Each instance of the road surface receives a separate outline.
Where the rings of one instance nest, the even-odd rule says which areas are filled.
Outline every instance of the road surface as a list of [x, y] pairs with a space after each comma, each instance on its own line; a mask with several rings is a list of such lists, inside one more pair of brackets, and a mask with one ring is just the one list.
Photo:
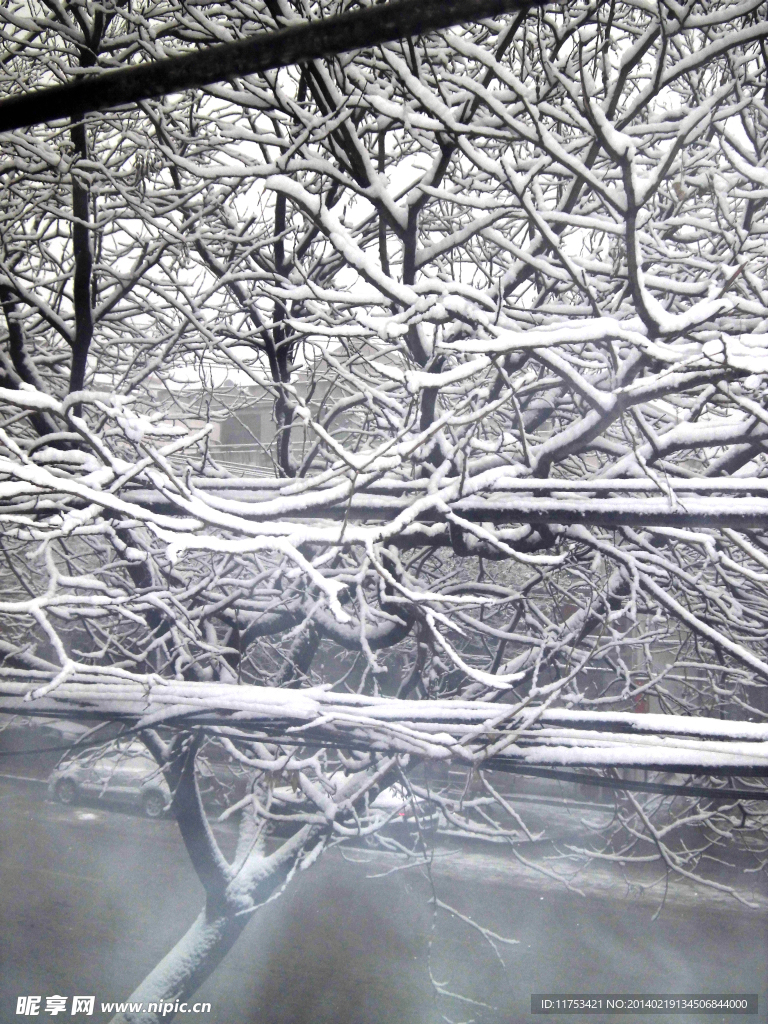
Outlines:
[[[387, 873], [393, 862], [379, 856], [371, 862], [363, 851], [331, 852], [294, 884], [285, 896], [263, 909], [196, 998], [211, 1002], [211, 1013], [180, 1016], [176, 1020], [198, 1024], [435, 1024], [442, 1020], [488, 1024], [583, 1020], [575, 1017], [533, 1017], [530, 1012], [531, 992], [758, 992], [763, 1020], [768, 1001], [768, 914], [676, 889], [657, 922], [650, 920], [659, 900], [638, 897], [613, 877], [582, 878], [583, 897], [484, 848], [479, 854], [464, 846], [452, 855], [441, 848], [432, 873], [438, 898], [519, 944], [499, 946], [504, 966], [476, 931], [441, 909], [432, 935], [431, 886], [422, 869]], [[14, 1012], [19, 995], [95, 995], [96, 1011], [92, 1017], [51, 1016], [41, 1013], [38, 1019], [106, 1021], [99, 1003], [124, 999], [196, 916], [203, 897], [172, 820], [155, 821], [94, 807], [65, 807], [44, 801], [42, 789], [0, 779], [0, 811], [2, 815], [0, 911], [0, 1023], [24, 1020]], [[430, 955], [433, 977], [465, 996], [490, 1004], [491, 1009], [436, 996], [429, 980]], [[651, 1023], [737, 1020], [731, 1016], [643, 1017]], [[634, 1018], [602, 1016], [587, 1018], [599, 1024]]]

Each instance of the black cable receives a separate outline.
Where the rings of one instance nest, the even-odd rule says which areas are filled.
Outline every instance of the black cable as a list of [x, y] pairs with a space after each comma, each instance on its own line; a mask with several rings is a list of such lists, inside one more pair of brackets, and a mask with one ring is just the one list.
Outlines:
[[490, 767], [494, 770], [510, 773], [527, 775], [564, 781], [623, 791], [633, 791], [659, 793], [664, 795], [691, 796], [732, 800], [768, 800], [768, 789], [757, 790], [692, 786], [679, 786], [662, 783], [650, 783], [633, 780], [616, 780], [543, 768], [539, 769], [517, 764], [504, 764], [490, 759], [483, 767]]
[[468, 22], [478, 21], [515, 11], [525, 11], [545, 0], [397, 0], [338, 15], [288, 26], [273, 32], [261, 32], [233, 42], [209, 45], [197, 51], [96, 73], [83, 80], [27, 92], [0, 101], [0, 128], [2, 132], [63, 118], [75, 118], [93, 112], [204, 86], [237, 77], [370, 47]]
[[[697, 796], [709, 799], [728, 800], [745, 800], [768, 801], [768, 789], [758, 790], [693, 786], [642, 782], [634, 780], [615, 780], [589, 775], [546, 768], [537, 768], [500, 759], [491, 758], [477, 766], [480, 770], [493, 770], [507, 773], [533, 776], [621, 791], [658, 793], [664, 795], [692, 797]], [[113, 741], [101, 739], [88, 740], [66, 745], [17, 751], [0, 751], [0, 757], [45, 753], [61, 753], [73, 750], [99, 746]], [[292, 745], [310, 747], [320, 747], [324, 746], [354, 751], [365, 750], [360, 744], [342, 743], [333, 741], [323, 744], [316, 741], [298, 742], [294, 739], [282, 740]], [[135, 726], [125, 728], [116, 739], [140, 733], [142, 728]]]

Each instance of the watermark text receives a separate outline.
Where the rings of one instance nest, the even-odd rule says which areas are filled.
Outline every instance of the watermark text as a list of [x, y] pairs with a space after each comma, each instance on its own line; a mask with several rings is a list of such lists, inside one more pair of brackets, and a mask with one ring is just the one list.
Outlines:
[[[93, 1015], [95, 1006], [95, 996], [74, 996], [70, 997], [56, 994], [49, 996], [25, 995], [17, 997], [16, 1006], [16, 1014], [25, 1016], [58, 1015]], [[179, 1000], [163, 1000], [156, 1002], [100, 1002], [101, 1014], [130, 1013], [154, 1013], [160, 1016], [190, 1013], [211, 1013], [211, 1004], [207, 1002], [190, 1002]]]

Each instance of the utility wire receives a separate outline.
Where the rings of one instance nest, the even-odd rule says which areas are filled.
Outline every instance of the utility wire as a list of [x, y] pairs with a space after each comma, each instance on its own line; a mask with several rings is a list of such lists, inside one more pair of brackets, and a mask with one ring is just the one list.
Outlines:
[[[638, 780], [618, 780], [580, 773], [533, 767], [496, 758], [492, 758], [477, 766], [481, 770], [493, 770], [513, 774], [518, 774], [621, 791], [657, 793], [670, 796], [697, 797], [726, 801], [737, 800], [768, 801], [768, 789], [756, 789], [722, 788], [642, 782]], [[63, 753], [101, 746], [113, 741], [93, 738], [64, 745], [24, 750], [0, 751], [0, 757], [48, 753]], [[358, 751], [365, 749], [362, 745], [344, 744], [332, 741], [326, 746]], [[114, 740], [141, 733], [141, 729], [135, 726], [126, 728]], [[296, 742], [296, 746], [321, 746], [315, 742], [304, 744]]]
[[87, 75], [82, 81], [34, 91], [0, 101], [0, 132], [7, 131], [64, 118], [76, 119], [86, 114], [248, 75], [420, 35], [461, 23], [471, 22], [540, 6], [545, 0], [396, 0], [357, 11], [289, 26], [274, 32], [263, 32], [235, 42], [213, 45], [182, 55]]

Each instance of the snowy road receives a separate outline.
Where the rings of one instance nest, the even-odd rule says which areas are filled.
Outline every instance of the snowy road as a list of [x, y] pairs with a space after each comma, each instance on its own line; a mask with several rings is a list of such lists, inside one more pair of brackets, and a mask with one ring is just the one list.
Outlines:
[[[493, 1010], [434, 996], [429, 982], [428, 957], [431, 917], [429, 880], [416, 870], [366, 880], [392, 866], [385, 858], [349, 865], [333, 852], [301, 878], [285, 897], [266, 908], [197, 996], [212, 1003], [212, 1012], [176, 1019], [215, 1024], [427, 1024], [444, 1019], [494, 1024], [582, 1018], [530, 1016], [531, 992], [759, 992], [762, 1020], [768, 994], [768, 916], [676, 888], [659, 920], [653, 923], [654, 897], [639, 898], [606, 872], [581, 877], [582, 897], [486, 849], [478, 854], [465, 846], [450, 856], [437, 856], [433, 873], [438, 898], [519, 944], [500, 946], [504, 967], [475, 930], [440, 910], [432, 950], [433, 975], [460, 993], [493, 1005]], [[96, 995], [94, 1022], [107, 1019], [97, 1011], [100, 1001], [123, 999], [198, 912], [202, 894], [171, 821], [154, 821], [89, 807], [66, 808], [42, 802], [39, 790], [0, 781], [0, 812], [2, 816], [0, 914], [3, 932], [0, 978], [0, 1022], [11, 1024], [17, 995]], [[358, 863], [366, 859], [361, 850], [346, 853]], [[648, 1021], [698, 1020], [655, 1016]], [[721, 1016], [701, 1016], [701, 1021], [718, 1022]], [[630, 1020], [601, 1016], [594, 1021]]]

